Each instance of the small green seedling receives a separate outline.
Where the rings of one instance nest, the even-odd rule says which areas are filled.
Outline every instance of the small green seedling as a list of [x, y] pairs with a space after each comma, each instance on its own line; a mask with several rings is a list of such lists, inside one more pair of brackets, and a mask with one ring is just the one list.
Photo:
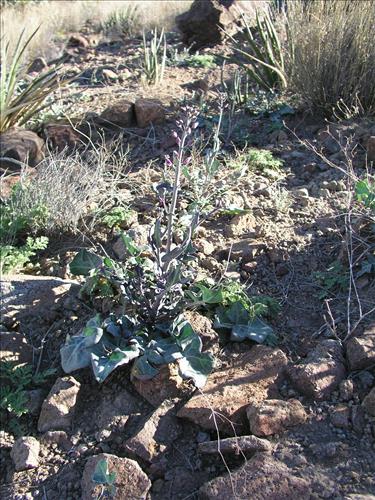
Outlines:
[[98, 500], [104, 498], [114, 498], [116, 493], [115, 481], [116, 481], [116, 472], [109, 473], [108, 463], [109, 462], [105, 459], [98, 461], [94, 473], [92, 477], [92, 481], [98, 485], [102, 486], [101, 492], [97, 498]]

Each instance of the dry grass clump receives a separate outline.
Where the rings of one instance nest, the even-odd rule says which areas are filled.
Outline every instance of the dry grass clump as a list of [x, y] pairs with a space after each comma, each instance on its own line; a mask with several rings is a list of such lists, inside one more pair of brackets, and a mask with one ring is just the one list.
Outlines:
[[[42, 231], [47, 234], [57, 231], [77, 231], [85, 223], [92, 230], [99, 217], [114, 206], [126, 206], [129, 200], [123, 198], [121, 191], [122, 187], [127, 184], [126, 180], [128, 168], [128, 162], [126, 154], [120, 150], [117, 143], [110, 145], [103, 145], [85, 153], [77, 152], [73, 154], [61, 153], [52, 153], [41, 162], [35, 171], [27, 168], [22, 168], [19, 182], [7, 202], [8, 207], [13, 219], [18, 220], [26, 218], [31, 231]], [[29, 217], [30, 212], [34, 213], [37, 209], [39, 217]]]
[[290, 88], [295, 91], [316, 111], [321, 111], [328, 116], [337, 109], [337, 105], [344, 103], [346, 109], [358, 108], [358, 102], [365, 113], [375, 113], [375, 54], [374, 33], [375, 3], [371, 0], [316, 0], [312, 1], [294, 0], [287, 5], [287, 33], [289, 57], [288, 63]]
[[173, 25], [175, 16], [187, 10], [193, 0], [172, 0], [168, 1], [154, 0], [61, 0], [42, 0], [37, 3], [18, 4], [2, 8], [1, 15], [1, 32], [5, 39], [10, 40], [11, 48], [15, 46], [18, 35], [26, 27], [26, 36], [40, 26], [38, 33], [29, 49], [30, 56], [42, 55], [48, 58], [55, 56], [56, 48], [50, 41], [62, 37], [65, 33], [79, 30], [85, 23], [89, 21], [98, 26], [102, 26], [106, 19], [117, 11], [123, 11], [130, 7], [137, 8], [142, 30], [157, 27], [169, 29]]

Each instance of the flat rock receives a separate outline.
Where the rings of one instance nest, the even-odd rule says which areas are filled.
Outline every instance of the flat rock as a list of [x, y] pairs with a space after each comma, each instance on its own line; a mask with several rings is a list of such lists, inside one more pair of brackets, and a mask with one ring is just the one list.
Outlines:
[[165, 113], [164, 108], [160, 100], [154, 99], [150, 99], [142, 98], [135, 101], [134, 106], [137, 124], [138, 127], [142, 128], [146, 127], [152, 123], [157, 124], [164, 122], [165, 118]]
[[307, 419], [307, 415], [300, 401], [293, 399], [288, 401], [278, 400], [266, 400], [258, 404], [254, 403], [247, 408], [247, 416], [249, 420], [251, 434], [252, 433], [257, 436], [267, 436], [275, 434], [280, 434], [290, 427], [304, 423]]
[[227, 454], [232, 454], [237, 455], [258, 452], [267, 452], [272, 450], [272, 445], [268, 440], [253, 436], [240, 436], [211, 441], [206, 441], [198, 444], [198, 451], [203, 454], [215, 455], [220, 453]]
[[364, 331], [361, 336], [350, 338], [346, 344], [346, 352], [349, 364], [351, 370], [363, 370], [375, 364], [375, 325], [372, 325]]
[[71, 376], [58, 378], [51, 389], [49, 394], [43, 403], [38, 422], [38, 432], [45, 432], [51, 430], [70, 430], [75, 409], [76, 400], [80, 387], [80, 383]]
[[127, 452], [138, 457], [146, 461], [151, 462], [160, 452], [165, 451], [166, 447], [175, 441], [181, 433], [181, 427], [176, 417], [175, 417], [173, 408], [165, 404], [161, 406], [140, 423], [133, 437], [127, 440], [124, 447]]
[[234, 435], [232, 423], [235, 427], [237, 436], [246, 433], [248, 426], [246, 422], [246, 407], [251, 403], [278, 396], [278, 384], [283, 377], [284, 371], [287, 364], [287, 358], [281, 350], [259, 345], [252, 347], [250, 352], [239, 355], [231, 367], [216, 372], [210, 375], [204, 388], [193, 396], [181, 409], [178, 413], [179, 417], [186, 418], [206, 429], [214, 430], [218, 429], [230, 435]]
[[268, 454], [258, 453], [238, 470], [229, 474], [219, 477], [205, 484], [199, 491], [199, 500], [206, 500], [238, 499], [265, 500], [276, 500], [309, 499], [311, 493], [309, 484], [306, 480], [293, 475], [292, 470], [282, 463], [277, 461]]
[[299, 364], [291, 364], [288, 368], [288, 375], [292, 383], [299, 392], [309, 398], [321, 400], [327, 397], [337, 388], [341, 381], [345, 378], [346, 372], [343, 360], [342, 350], [340, 344], [334, 340], [329, 339], [322, 342], [308, 354], [307, 358]]
[[169, 364], [161, 366], [157, 375], [150, 380], [145, 380], [143, 381], [136, 378], [132, 378], [132, 382], [135, 388], [140, 395], [153, 406], [157, 408], [166, 400], [170, 400], [176, 398], [180, 398], [188, 390], [188, 387], [179, 374], [178, 368], [176, 364]]
[[20, 471], [34, 468], [38, 467], [39, 463], [39, 457], [40, 445], [38, 440], [33, 437], [30, 436], [26, 437], [21, 437], [17, 439], [12, 448], [11, 453], [11, 457], [14, 463], [16, 471]]
[[38, 320], [51, 310], [56, 303], [68, 292], [72, 293], [78, 291], [79, 287], [78, 283], [73, 281], [65, 280], [55, 277], [35, 276], [18, 274], [3, 276], [0, 282], [0, 290], [2, 298], [1, 305], [1, 313], [3, 321], [17, 320], [29, 327], [29, 323], [30, 319], [37, 318]]
[[107, 460], [108, 468], [109, 473], [115, 473], [116, 477], [115, 482], [116, 492], [114, 496], [114, 500], [145, 500], [148, 492], [151, 486], [151, 483], [147, 476], [142, 470], [136, 461], [126, 458], [122, 458], [109, 454], [100, 454], [87, 459], [83, 473], [81, 484], [82, 496], [82, 500], [91, 500], [94, 498], [99, 498], [102, 489], [101, 485], [94, 483], [92, 479], [94, 473], [97, 465], [102, 460]]

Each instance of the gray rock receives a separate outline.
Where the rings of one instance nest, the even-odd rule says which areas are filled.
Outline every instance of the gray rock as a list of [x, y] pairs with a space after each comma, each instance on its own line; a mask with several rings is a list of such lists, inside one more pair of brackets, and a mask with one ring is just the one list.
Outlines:
[[38, 467], [39, 463], [39, 459], [40, 445], [38, 440], [33, 437], [20, 437], [14, 444], [11, 451], [11, 457], [14, 463], [16, 471], [20, 471], [34, 468]]
[[43, 403], [38, 423], [38, 432], [45, 432], [51, 430], [70, 430], [75, 409], [76, 400], [80, 387], [80, 383], [72, 377], [70, 376], [57, 379], [49, 394]]

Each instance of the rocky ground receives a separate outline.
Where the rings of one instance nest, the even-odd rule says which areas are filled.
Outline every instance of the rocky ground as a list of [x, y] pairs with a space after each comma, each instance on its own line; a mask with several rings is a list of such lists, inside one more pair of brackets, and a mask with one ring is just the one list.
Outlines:
[[[128, 368], [121, 369], [99, 386], [86, 370], [65, 377], [60, 367], [59, 350], [67, 334], [77, 333], [93, 312], [78, 296], [79, 284], [70, 276], [67, 265], [83, 239], [62, 235], [46, 253], [38, 275], [5, 276], [2, 283], [3, 311], [2, 352], [44, 369], [53, 367], [57, 372], [39, 388], [28, 392], [30, 413], [19, 420], [19, 433], [7, 429], [1, 432], [1, 498], [86, 499], [101, 495], [91, 478], [97, 462], [106, 456], [110, 470], [116, 472], [117, 499], [268, 499], [321, 498], [344, 499], [375, 498], [375, 315], [368, 314], [345, 342], [347, 291], [336, 290], [327, 301], [315, 273], [326, 271], [335, 259], [345, 262], [346, 218], [350, 187], [344, 172], [330, 166], [299, 141], [306, 138], [323, 151], [327, 160], [343, 167], [346, 160], [339, 143], [350, 136], [357, 145], [353, 160], [355, 168], [364, 168], [366, 148], [375, 132], [371, 120], [349, 120], [330, 125], [331, 136], [324, 121], [297, 110], [283, 117], [272, 113], [235, 114], [227, 150], [238, 159], [230, 143], [264, 148], [284, 162], [280, 173], [251, 171], [229, 193], [235, 205], [250, 210], [244, 214], [209, 218], [200, 228], [195, 243], [202, 273], [247, 282], [251, 295], [268, 295], [281, 302], [281, 313], [272, 321], [280, 342], [274, 348], [247, 343], [222, 343], [217, 351], [217, 367], [202, 390], [196, 391], [168, 364], [153, 381], [131, 383]], [[218, 93], [223, 78], [228, 80], [234, 68], [227, 63], [223, 76], [220, 63], [212, 67], [168, 66], [162, 84], [151, 87], [139, 85], [140, 38], [125, 41], [95, 40], [86, 32], [71, 41], [62, 61], [66, 72], [75, 78], [76, 97], [63, 97], [61, 103], [74, 123], [90, 131], [92, 142], [103, 132], [107, 140], [119, 135], [124, 146], [131, 146], [129, 179], [143, 186], [142, 194], [132, 192], [132, 207], [138, 211], [131, 229], [142, 239], [152, 215], [151, 185], [145, 184], [145, 166], [151, 182], [159, 179], [164, 156], [175, 147], [171, 133], [182, 102], [199, 105], [208, 129], [218, 111]], [[54, 148], [73, 147], [81, 137], [68, 123], [53, 122], [38, 129]], [[363, 275], [357, 289], [366, 311], [374, 306], [375, 286], [373, 273]], [[217, 338], [209, 320], [193, 312], [190, 321], [204, 338]], [[112, 256], [121, 253], [112, 232], [94, 234]], [[170, 51], [178, 48], [178, 36], [170, 35]], [[208, 53], [220, 56], [226, 50], [219, 45]], [[285, 117], [287, 127], [279, 127]]]

